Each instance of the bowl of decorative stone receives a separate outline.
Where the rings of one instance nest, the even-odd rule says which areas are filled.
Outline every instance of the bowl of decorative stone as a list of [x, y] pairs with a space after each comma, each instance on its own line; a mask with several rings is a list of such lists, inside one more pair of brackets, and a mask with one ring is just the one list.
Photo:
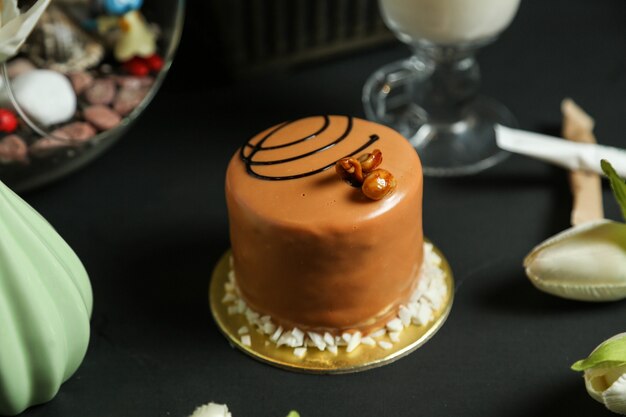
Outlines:
[[18, 192], [40, 186], [63, 176], [88, 163], [117, 141], [144, 110], [156, 93], [170, 67], [182, 32], [184, 9], [184, 0], [149, 1], [144, 4], [142, 0], [53, 0], [18, 55], [4, 66], [0, 88], [0, 179]]

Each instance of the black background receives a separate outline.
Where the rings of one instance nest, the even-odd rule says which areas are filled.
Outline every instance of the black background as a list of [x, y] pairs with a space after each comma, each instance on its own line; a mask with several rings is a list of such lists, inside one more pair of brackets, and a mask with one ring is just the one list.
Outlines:
[[[257, 416], [280, 417], [297, 408], [303, 417], [446, 416], [599, 416], [612, 414], [587, 396], [581, 375], [568, 370], [572, 362], [587, 355], [599, 342], [626, 329], [626, 303], [586, 304], [558, 299], [535, 290], [523, 274], [522, 259], [534, 245], [567, 227], [571, 202], [565, 171], [517, 156], [480, 175], [456, 179], [425, 179], [424, 231], [448, 257], [456, 277], [455, 305], [446, 324], [429, 343], [397, 363], [363, 373], [340, 376], [311, 376], [282, 371], [257, 362], [232, 349], [216, 328], [207, 305], [208, 280], [215, 262], [229, 246], [223, 186], [226, 163], [238, 146], [256, 132], [283, 120], [312, 114], [341, 113], [363, 116], [359, 92], [368, 75], [383, 64], [408, 55], [406, 47], [396, 43], [283, 72], [232, 82], [222, 73], [217, 44], [202, 14], [199, 0], [188, 4], [187, 24], [179, 55], [162, 89], [143, 116], [117, 145], [87, 168], [55, 184], [26, 194], [25, 198], [49, 220], [79, 254], [91, 276], [95, 300], [91, 342], [84, 363], [52, 402], [26, 411], [26, 416], [187, 416], [198, 405], [212, 401], [227, 403], [235, 417]], [[483, 91], [507, 104], [525, 129], [554, 132], [560, 125], [560, 99], [570, 95], [596, 118], [598, 141], [626, 148], [626, 3], [622, 0], [523, 0], [516, 20], [497, 42], [485, 48], [479, 56], [484, 79]], [[604, 193], [607, 218], [619, 219], [618, 210], [605, 183]]]

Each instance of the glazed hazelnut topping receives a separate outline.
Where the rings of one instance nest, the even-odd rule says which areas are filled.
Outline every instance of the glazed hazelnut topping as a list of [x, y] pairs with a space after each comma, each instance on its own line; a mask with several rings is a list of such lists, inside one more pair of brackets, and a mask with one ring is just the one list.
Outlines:
[[394, 190], [396, 186], [396, 180], [390, 172], [383, 169], [376, 169], [382, 162], [382, 153], [378, 148], [369, 153], [363, 154], [357, 158], [349, 157], [343, 158], [336, 163], [335, 168], [338, 175], [346, 182], [354, 187], [360, 187], [364, 195], [373, 200], [379, 200], [383, 198]]
[[382, 153], [379, 149], [375, 149], [370, 153], [362, 154], [358, 159], [361, 165], [363, 172], [368, 173], [372, 171], [378, 167], [382, 162]]
[[364, 179], [363, 175], [363, 171], [361, 163], [357, 159], [353, 158], [344, 158], [339, 161], [335, 164], [336, 171], [343, 180], [349, 184], [354, 187], [360, 187]]
[[373, 200], [380, 200], [392, 192], [396, 186], [396, 181], [394, 177], [390, 172], [383, 169], [376, 169], [367, 175], [361, 188], [364, 195]]

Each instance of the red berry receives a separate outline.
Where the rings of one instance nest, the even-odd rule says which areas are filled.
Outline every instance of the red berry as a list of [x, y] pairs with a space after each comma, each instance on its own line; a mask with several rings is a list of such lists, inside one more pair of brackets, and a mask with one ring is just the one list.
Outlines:
[[3, 132], [10, 133], [14, 132], [17, 128], [18, 124], [18, 120], [16, 116], [11, 110], [5, 109], [0, 108], [0, 131]]
[[150, 69], [146, 62], [142, 59], [138, 57], [135, 57], [123, 63], [124, 69], [130, 74], [136, 76], [140, 76], [140, 77], [149, 75]]
[[154, 54], [144, 59], [146, 63], [152, 72], [158, 72], [163, 68], [164, 62], [163, 58], [157, 54]]

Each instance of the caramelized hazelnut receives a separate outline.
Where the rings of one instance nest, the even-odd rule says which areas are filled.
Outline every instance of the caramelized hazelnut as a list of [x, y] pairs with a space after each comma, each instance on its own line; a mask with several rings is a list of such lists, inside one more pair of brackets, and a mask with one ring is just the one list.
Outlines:
[[337, 173], [343, 180], [349, 184], [354, 187], [360, 187], [363, 182], [363, 173], [362, 169], [361, 164], [357, 159], [353, 158], [343, 158], [335, 163], [335, 169]]
[[375, 149], [370, 153], [362, 154], [358, 158], [350, 157], [343, 158], [336, 162], [335, 167], [336, 173], [346, 182], [354, 187], [360, 187], [364, 195], [373, 200], [379, 200], [383, 198], [394, 190], [396, 186], [396, 181], [392, 174], [386, 170], [377, 168], [382, 162], [382, 153], [379, 149]]
[[378, 149], [374, 149], [371, 153], [367, 153], [359, 156], [358, 161], [360, 162], [363, 173], [368, 173], [372, 171], [378, 167], [382, 162], [382, 152]]
[[390, 172], [383, 169], [376, 169], [367, 175], [363, 183], [361, 188], [364, 195], [373, 200], [380, 200], [392, 192], [396, 186], [396, 181], [394, 177]]

